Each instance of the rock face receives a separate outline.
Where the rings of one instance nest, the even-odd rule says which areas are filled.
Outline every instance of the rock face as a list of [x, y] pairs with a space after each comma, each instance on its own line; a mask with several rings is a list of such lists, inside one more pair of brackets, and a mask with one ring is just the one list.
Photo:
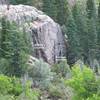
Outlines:
[[33, 55], [37, 57], [38, 58], [42, 58], [46, 61], [50, 63], [54, 63], [56, 59], [56, 57], [63, 56], [65, 52], [64, 39], [60, 26], [56, 23], [48, 16], [46, 15], [42, 12], [33, 7], [24, 5], [10, 5], [9, 10], [7, 10], [7, 6], [5, 5], [0, 5], [0, 17], [6, 16], [6, 18], [10, 21], [15, 21], [18, 25], [20, 29], [23, 28], [30, 36], [31, 41], [33, 49], [34, 49]]

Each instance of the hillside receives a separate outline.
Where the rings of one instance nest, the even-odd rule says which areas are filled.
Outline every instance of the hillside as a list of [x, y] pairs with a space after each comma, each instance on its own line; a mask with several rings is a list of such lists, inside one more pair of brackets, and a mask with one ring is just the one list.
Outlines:
[[100, 1], [98, 0], [0, 0], [0, 100], [100, 100]]

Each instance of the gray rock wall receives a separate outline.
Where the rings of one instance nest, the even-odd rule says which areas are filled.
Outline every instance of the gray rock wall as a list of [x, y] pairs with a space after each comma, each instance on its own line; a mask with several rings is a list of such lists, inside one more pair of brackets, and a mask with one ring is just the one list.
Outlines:
[[7, 4], [9, 3], [9, 0], [0, 0], [0, 5]]
[[42, 12], [33, 7], [29, 6], [21, 5], [10, 5], [9, 11], [8, 9], [7, 11], [7, 6], [5, 5], [1, 5], [0, 8], [0, 17], [6, 16], [9, 21], [15, 21], [18, 25], [21, 28], [19, 29], [24, 28], [28, 35], [29, 33], [31, 41], [31, 43], [34, 50], [34, 45], [38, 44], [36, 43], [43, 45], [43, 48], [37, 49], [36, 48], [33, 54], [33, 55], [37, 57], [42, 58], [49, 63], [54, 63], [56, 57], [61, 56], [63, 56], [65, 52], [64, 38], [61, 30], [60, 26], [56, 23], [48, 16], [46, 15]]

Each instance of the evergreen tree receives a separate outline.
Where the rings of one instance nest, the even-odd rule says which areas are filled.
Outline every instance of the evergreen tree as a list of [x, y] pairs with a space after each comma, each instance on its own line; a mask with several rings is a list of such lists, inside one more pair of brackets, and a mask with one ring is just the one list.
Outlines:
[[45, 13], [56, 21], [57, 13], [57, 9], [55, 0], [43, 0], [43, 12], [45, 12]]
[[10, 0], [10, 3], [13, 4], [27, 4], [32, 5], [33, 4], [33, 0]]
[[9, 23], [4, 19], [6, 18], [2, 18], [1, 22], [2, 20], [1, 24], [2, 28], [1, 32], [0, 36], [1, 35], [0, 48], [0, 57], [5, 57], [9, 55], [8, 51], [7, 53], [8, 49], [9, 48], [7, 48], [9, 44], [9, 41], [7, 40], [9, 35], [9, 31], [8, 33], [9, 27]]
[[96, 4], [94, 0], [87, 0], [87, 10], [88, 24], [88, 39], [89, 51], [88, 52], [89, 56], [88, 54], [89, 58], [91, 67], [93, 64], [92, 63], [94, 59], [96, 54], [97, 44], [97, 32], [96, 28], [97, 30], [96, 23], [97, 16], [96, 11]]
[[98, 20], [97, 25], [98, 33], [97, 37], [98, 35], [98, 42], [97, 40], [98, 46], [98, 50], [97, 57], [100, 61], [100, 4], [99, 2], [98, 11]]
[[60, 25], [64, 25], [66, 22], [68, 14], [68, 8], [69, 10], [68, 5], [68, 0], [56, 0], [57, 10], [57, 21]]
[[25, 42], [23, 36], [24, 34], [19, 31], [18, 31], [17, 27], [13, 22], [12, 24], [8, 21], [4, 19], [3, 18], [2, 25], [1, 40], [1, 52], [2, 50], [1, 55], [1, 57], [7, 59], [9, 63], [9, 66], [7, 66], [5, 74], [6, 73], [7, 75], [14, 76], [18, 76], [22, 75], [25, 70], [24, 71], [26, 60], [27, 60], [27, 56], [26, 56], [28, 52], [27, 51], [27, 45], [26, 47]]
[[92, 19], [90, 18], [94, 17], [95, 19], [96, 15], [96, 4], [95, 0], [87, 0], [87, 14], [88, 18]]
[[74, 20], [72, 13], [70, 9], [68, 9], [69, 11], [68, 10], [69, 13], [67, 17], [66, 23], [65, 24], [66, 28], [65, 33], [67, 34], [69, 43], [69, 47], [68, 52], [69, 50], [67, 57], [69, 65], [70, 64], [72, 64], [78, 59], [79, 55], [78, 55], [80, 51], [79, 39], [77, 34], [78, 30], [77, 32], [77, 27]]
[[79, 53], [80, 57], [85, 63], [86, 65], [88, 58], [87, 60], [88, 56], [88, 51], [89, 47], [88, 42], [88, 35], [87, 37], [88, 32], [87, 19], [86, 11], [85, 7], [86, 9], [85, 2], [79, 3], [78, 1], [74, 6], [72, 11], [73, 13], [74, 19], [77, 27], [78, 33], [77, 32], [78, 36], [80, 45], [80, 52]]

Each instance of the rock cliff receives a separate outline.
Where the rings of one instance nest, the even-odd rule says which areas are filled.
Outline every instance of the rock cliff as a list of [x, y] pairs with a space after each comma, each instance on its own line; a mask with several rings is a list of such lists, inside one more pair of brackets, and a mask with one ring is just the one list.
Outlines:
[[31, 43], [34, 50], [33, 55], [37, 57], [38, 58], [42, 58], [49, 63], [54, 63], [54, 61], [55, 61], [57, 57], [62, 56], [64, 55], [65, 51], [64, 39], [60, 26], [56, 23], [48, 16], [46, 15], [42, 12], [33, 7], [25, 5], [11, 5], [9, 6], [9, 10], [8, 10], [6, 5], [0, 5], [0, 18], [4, 17], [2, 16], [6, 16], [6, 17], [9, 21], [13, 21], [17, 23], [20, 29], [22, 28], [23, 29], [28, 33], [26, 34], [30, 34]]

